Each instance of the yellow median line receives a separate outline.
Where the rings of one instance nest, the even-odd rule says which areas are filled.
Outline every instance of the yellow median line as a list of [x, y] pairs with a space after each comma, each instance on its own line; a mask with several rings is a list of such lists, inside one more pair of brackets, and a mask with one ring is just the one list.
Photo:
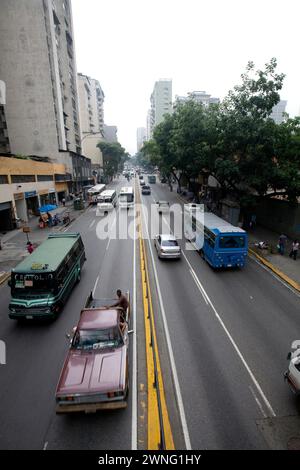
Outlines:
[[[156, 334], [154, 322], [154, 318], [152, 300], [149, 282], [147, 260], [144, 240], [142, 239], [141, 220], [141, 214], [138, 215], [138, 227], [140, 254], [140, 264], [142, 280], [142, 286], [145, 330], [146, 350], [148, 393], [148, 450], [158, 450], [161, 443], [161, 435], [157, 394], [157, 390], [154, 385], [155, 381], [154, 354], [155, 352], [158, 380], [158, 389], [160, 396], [162, 413], [163, 429], [165, 441], [165, 446], [166, 450], [175, 450], [173, 438], [167, 407], [160, 362]], [[153, 344], [151, 344], [151, 322], [153, 326]]]
[[300, 292], [300, 284], [295, 281], [281, 271], [277, 268], [271, 263], [253, 250], [249, 248], [249, 252], [253, 255], [266, 266], [270, 269], [277, 275], [290, 285], [295, 289]]
[[7, 273], [0, 278], [0, 285], [2, 284], [11, 277], [11, 273], [9, 273], [11, 272]]

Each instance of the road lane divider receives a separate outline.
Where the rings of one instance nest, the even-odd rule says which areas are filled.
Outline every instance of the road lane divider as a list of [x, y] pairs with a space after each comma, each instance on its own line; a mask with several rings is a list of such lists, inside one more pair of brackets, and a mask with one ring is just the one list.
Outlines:
[[[141, 205], [142, 216], [143, 222], [143, 226], [148, 243], [149, 251], [151, 259], [156, 288], [157, 292], [164, 329], [165, 336], [168, 350], [171, 368], [175, 391], [175, 393], [182, 429], [186, 450], [192, 450], [191, 442], [186, 418], [182, 395], [177, 371], [171, 338], [166, 316], [158, 275], [154, 258], [153, 251], [151, 244], [151, 240], [147, 223], [145, 216], [143, 205]], [[141, 222], [138, 224], [141, 225]], [[139, 191], [137, 188], [137, 192]], [[140, 195], [139, 198], [140, 201]]]
[[[175, 448], [167, 406], [164, 387], [156, 334], [151, 290], [149, 277], [147, 257], [144, 240], [142, 234], [142, 226], [141, 213], [137, 214], [138, 221], [137, 228], [139, 244], [140, 260], [140, 265], [142, 288], [146, 349], [147, 374], [148, 390], [147, 396], [148, 400], [148, 410], [147, 414], [148, 418], [148, 450], [174, 450]], [[139, 192], [136, 191], [137, 201], [140, 202]]]

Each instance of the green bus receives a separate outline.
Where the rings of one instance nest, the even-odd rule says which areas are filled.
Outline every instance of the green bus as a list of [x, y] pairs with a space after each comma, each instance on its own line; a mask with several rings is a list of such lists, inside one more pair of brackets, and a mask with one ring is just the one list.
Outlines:
[[47, 318], [52, 319], [56, 318], [66, 302], [75, 284], [80, 281], [82, 266], [86, 259], [84, 246], [81, 237], [79, 233], [66, 233], [62, 234], [51, 234], [32, 254], [27, 257], [16, 267], [12, 270], [9, 284], [11, 288], [11, 300], [9, 306], [9, 318], [14, 319], [30, 319]]

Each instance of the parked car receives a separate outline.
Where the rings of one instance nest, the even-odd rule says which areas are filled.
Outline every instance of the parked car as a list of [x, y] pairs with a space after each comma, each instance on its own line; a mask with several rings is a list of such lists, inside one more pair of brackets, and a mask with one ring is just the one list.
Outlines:
[[144, 185], [142, 188], [142, 195], [151, 195], [151, 187], [147, 185]]
[[169, 202], [165, 201], [157, 201], [156, 204], [157, 209], [159, 213], [168, 213], [170, 210], [170, 206]]
[[291, 389], [296, 395], [300, 395], [300, 347], [294, 351], [289, 353], [287, 357], [288, 360], [290, 361], [289, 364], [288, 370], [285, 372], [284, 377]]
[[180, 258], [181, 256], [181, 249], [179, 245], [175, 236], [168, 234], [160, 234], [155, 237], [154, 242], [155, 247], [157, 251], [159, 259], [160, 258]]
[[[129, 372], [128, 368], [129, 358], [128, 350], [129, 346], [129, 336], [128, 327], [130, 315], [130, 308], [125, 312], [118, 307], [108, 308], [116, 299], [96, 299], [90, 294], [85, 307], [81, 312], [78, 325], [74, 328], [69, 350], [61, 372], [56, 392], [56, 413], [79, 412], [95, 412], [100, 409], [126, 408], [129, 383]], [[127, 296], [129, 301], [129, 292]]]

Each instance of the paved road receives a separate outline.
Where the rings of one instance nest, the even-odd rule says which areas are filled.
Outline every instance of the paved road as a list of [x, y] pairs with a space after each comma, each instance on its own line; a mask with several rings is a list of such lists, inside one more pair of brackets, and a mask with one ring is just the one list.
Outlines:
[[[225, 449], [263, 449], [269, 447], [256, 424], [265, 417], [293, 415], [299, 414], [299, 404], [283, 382], [282, 375], [286, 367], [286, 355], [292, 341], [300, 335], [299, 298], [253, 260], [241, 271], [213, 271], [196, 252], [184, 250], [184, 257], [179, 261], [159, 261], [151, 240], [152, 255], [148, 244], [148, 261], [162, 368], [170, 417], [176, 447], [181, 448], [190, 443], [192, 448]], [[74, 290], [61, 316], [57, 321], [47, 325], [30, 324], [20, 325], [8, 319], [9, 290], [7, 286], [0, 287], [1, 316], [0, 321], [0, 338], [7, 343], [7, 365], [0, 368], [0, 449], [131, 449], [133, 408], [130, 401], [127, 410], [89, 415], [55, 416], [54, 392], [68, 346], [65, 336], [77, 322], [79, 311], [92, 288], [96, 297], [113, 296], [117, 287], [133, 291], [133, 263], [134, 243], [132, 239], [113, 239], [114, 227], [128, 227], [127, 220], [123, 220], [124, 213], [106, 218], [110, 225], [109, 239], [99, 240], [96, 231], [99, 221], [95, 216], [95, 209], [91, 208], [70, 226], [70, 231], [81, 231], [88, 259], [83, 271], [81, 282]], [[178, 202], [176, 194], [168, 192], [167, 187], [158, 183], [152, 186], [153, 194], [142, 198], [147, 208], [158, 198]], [[140, 348], [138, 356], [139, 381], [143, 382], [144, 357], [142, 339], [143, 320], [140, 314], [138, 335]], [[174, 358], [172, 367], [165, 332], [163, 313], [170, 337]], [[176, 389], [172, 368], [177, 371], [179, 388]], [[165, 218], [161, 221], [164, 232], [168, 227]], [[182, 428], [183, 409], [187, 427]], [[138, 314], [142, 313], [138, 292]], [[133, 217], [132, 213], [128, 222], [132, 227]], [[182, 410], [179, 405], [178, 397], [182, 399]], [[117, 186], [124, 185], [124, 178]]]
[[[80, 231], [86, 248], [87, 261], [84, 267], [80, 284], [75, 287], [61, 316], [57, 321], [47, 325], [20, 325], [8, 319], [9, 290], [7, 286], [0, 288], [1, 309], [0, 328], [0, 338], [7, 343], [7, 366], [1, 366], [0, 375], [0, 449], [41, 449], [45, 446], [50, 449], [131, 449], [131, 420], [132, 416], [131, 399], [127, 409], [89, 415], [55, 416], [54, 392], [68, 346], [68, 342], [65, 336], [77, 322], [79, 313], [89, 292], [95, 287], [95, 297], [115, 297], [116, 288], [133, 291], [133, 240], [98, 240], [96, 230], [99, 219], [95, 217], [95, 208], [91, 208], [72, 224], [69, 231]], [[125, 179], [117, 185], [124, 185]], [[111, 221], [112, 225], [120, 225]]]
[[[159, 261], [153, 247], [154, 262], [173, 348], [191, 444], [192, 448], [251, 449], [267, 448], [267, 444], [257, 427], [256, 421], [268, 416], [296, 415], [300, 410], [299, 403], [290, 392], [282, 379], [286, 364], [286, 356], [292, 341], [300, 335], [299, 298], [250, 258], [247, 265], [243, 270], [215, 272], [195, 251], [184, 251], [184, 257], [179, 261]], [[142, 196], [147, 208], [157, 199], [179, 203], [176, 194], [170, 193], [167, 187], [158, 183], [152, 186], [152, 196]], [[163, 232], [168, 230], [167, 221], [163, 218], [162, 222]]]

